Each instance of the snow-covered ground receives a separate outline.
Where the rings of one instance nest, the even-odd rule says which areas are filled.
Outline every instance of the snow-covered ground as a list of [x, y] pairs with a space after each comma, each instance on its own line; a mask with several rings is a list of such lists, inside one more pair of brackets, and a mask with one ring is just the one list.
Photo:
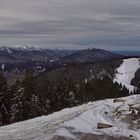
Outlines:
[[128, 88], [130, 92], [134, 90], [135, 88], [135, 87], [131, 85], [131, 82], [135, 75], [135, 73], [140, 67], [140, 65], [139, 58], [132, 58], [128, 59], [124, 59], [122, 64], [117, 70], [117, 72], [114, 79], [114, 82], [123, 83], [121, 84], [126, 86], [126, 88]]
[[[131, 96], [126, 98], [125, 99], [124, 97], [122, 101], [114, 103], [112, 99], [108, 100], [100, 101], [92, 103], [92, 108], [84, 112], [80, 115], [76, 117], [69, 121], [65, 122], [61, 125], [61, 128], [56, 131], [56, 133], [57, 135], [68, 136], [72, 138], [76, 138], [76, 132], [88, 133], [100, 135], [109, 135], [117, 137], [123, 136], [128, 137], [131, 135], [133, 135], [133, 139], [138, 140], [140, 140], [140, 126], [138, 127], [137, 127], [139, 122], [139, 125], [140, 125], [140, 122], [137, 121], [139, 120], [131, 121], [130, 120], [131, 117], [130, 105], [136, 104], [140, 109], [140, 96]], [[97, 125], [98, 123], [102, 123], [111, 125], [114, 127], [103, 129], [97, 129]]]
[[[130, 137], [131, 134], [134, 140], [140, 140], [140, 119], [138, 118], [134, 120], [132, 118], [132, 114], [131, 116], [132, 110], [129, 109], [135, 107], [140, 108], [140, 95], [135, 95], [127, 97], [121, 99], [123, 100], [119, 100], [115, 103], [113, 99], [109, 99], [90, 103], [82, 105], [77, 107], [66, 109], [63, 110], [52, 114], [51, 115], [39, 117], [34, 119], [18, 123], [13, 124], [8, 126], [0, 127], [0, 140], [53, 140], [53, 137], [56, 136], [68, 137], [77, 140], [77, 135], [80, 133], [84, 133], [100, 135], [108, 135], [117, 137], [122, 136]], [[97, 124], [99, 123], [103, 123], [112, 125], [114, 127], [102, 129], [97, 129]]]

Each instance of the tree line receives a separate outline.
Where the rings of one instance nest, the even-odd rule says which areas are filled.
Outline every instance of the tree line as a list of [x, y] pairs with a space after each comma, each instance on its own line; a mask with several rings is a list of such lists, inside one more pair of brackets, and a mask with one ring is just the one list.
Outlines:
[[0, 125], [5, 125], [25, 120], [40, 116], [49, 114], [67, 107], [71, 107], [85, 103], [91, 101], [99, 100], [109, 98], [116, 98], [126, 96], [130, 95], [128, 89], [120, 84], [116, 83], [114, 83], [112, 79], [105, 75], [103, 78], [101, 78], [94, 80], [86, 81], [82, 81], [78, 83], [73, 83], [75, 82], [70, 79], [65, 79], [61, 81], [55, 85], [50, 82], [47, 78], [42, 79], [41, 81], [37, 81], [32, 71], [28, 70], [29, 71], [26, 71], [24, 79], [22, 81], [18, 80], [16, 81], [14, 85], [10, 86], [9, 87], [5, 78], [1, 72], [0, 75]]

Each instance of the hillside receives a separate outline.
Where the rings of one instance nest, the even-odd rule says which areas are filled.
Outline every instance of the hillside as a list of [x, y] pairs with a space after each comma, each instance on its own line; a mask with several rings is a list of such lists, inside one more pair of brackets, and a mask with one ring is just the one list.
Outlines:
[[[93, 140], [98, 140], [99, 137], [102, 140], [105, 138], [108, 139], [118, 140], [122, 140], [126, 139], [127, 140], [132, 139], [139, 140], [140, 135], [140, 120], [139, 122], [140, 116], [140, 96], [136, 95], [131, 96], [119, 99], [109, 99], [95, 102], [91, 102], [77, 107], [64, 109], [64, 110], [52, 114], [47, 116], [44, 116], [30, 120], [18, 123], [13, 124], [8, 126], [0, 127], [0, 139], [3, 140], [30, 140], [30, 139], [35, 140], [78, 140], [76, 139], [83, 140], [92, 140], [93, 136], [95, 139]], [[98, 128], [99, 123], [111, 125], [105, 128]]]
[[47, 72], [45, 72], [39, 75], [37, 78], [38, 81], [42, 81], [40, 80], [45, 77], [49, 79], [53, 84], [58, 83], [61, 81], [64, 81], [65, 79], [69, 79], [73, 81], [73, 82], [77, 84], [78, 83], [81, 81], [83, 81], [88, 80], [88, 81], [92, 80], [97, 79], [104, 76], [104, 75], [108, 75], [109, 77], [113, 78], [115, 73], [115, 69], [116, 69], [121, 65], [122, 61], [122, 60], [117, 60], [106, 62], [91, 63], [77, 64], [79, 65], [74, 64], [61, 67], [57, 68]]
[[135, 78], [135, 73], [137, 73], [137, 72], [140, 67], [140, 59], [138, 58], [132, 58], [128, 59], [124, 59], [123, 62], [120, 67], [116, 69], [116, 73], [115, 75], [114, 82], [116, 82], [120, 83], [128, 88], [130, 92], [133, 92], [134, 90], [135, 88], [136, 90], [136, 86], [132, 85], [133, 78]]

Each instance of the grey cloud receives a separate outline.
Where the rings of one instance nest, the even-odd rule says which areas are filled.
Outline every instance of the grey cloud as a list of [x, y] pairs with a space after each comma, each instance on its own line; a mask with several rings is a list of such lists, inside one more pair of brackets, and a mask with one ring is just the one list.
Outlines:
[[138, 49], [140, 43], [139, 39], [140, 35], [140, 19], [139, 15], [140, 11], [140, 1], [138, 0], [88, 0], [31, 0], [11, 0], [13, 1], [5, 0], [0, 0], [0, 45], [8, 45], [12, 46], [18, 43], [31, 44], [38, 45], [43, 47], [62, 48], [60, 47], [71, 48], [69, 47], [75, 48], [98, 47], [108, 49], [118, 49], [122, 48], [126, 49], [132, 47], [132, 49]]

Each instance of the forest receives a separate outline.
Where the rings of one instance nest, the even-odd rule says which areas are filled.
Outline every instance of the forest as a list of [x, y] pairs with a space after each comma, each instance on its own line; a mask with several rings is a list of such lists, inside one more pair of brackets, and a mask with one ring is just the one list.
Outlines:
[[27, 70], [25, 73], [24, 79], [22, 80], [17, 79], [17, 80], [14, 85], [8, 86], [6, 78], [2, 75], [4, 74], [0, 73], [0, 126], [5, 125], [33, 118], [40, 116], [49, 114], [60, 110], [64, 108], [72, 107], [78, 105], [89, 102], [90, 101], [100, 100], [108, 98], [115, 98], [127, 96], [131, 94], [137, 94], [139, 90], [132, 92], [134, 93], [129, 93], [128, 89], [124, 86], [115, 82], [114, 84], [113, 79], [105, 75], [101, 78], [99, 78], [88, 80], [82, 81], [76, 84], [70, 79], [65, 79], [54, 85], [46, 78], [42, 79], [39, 83], [34, 74], [35, 73], [31, 70]]

